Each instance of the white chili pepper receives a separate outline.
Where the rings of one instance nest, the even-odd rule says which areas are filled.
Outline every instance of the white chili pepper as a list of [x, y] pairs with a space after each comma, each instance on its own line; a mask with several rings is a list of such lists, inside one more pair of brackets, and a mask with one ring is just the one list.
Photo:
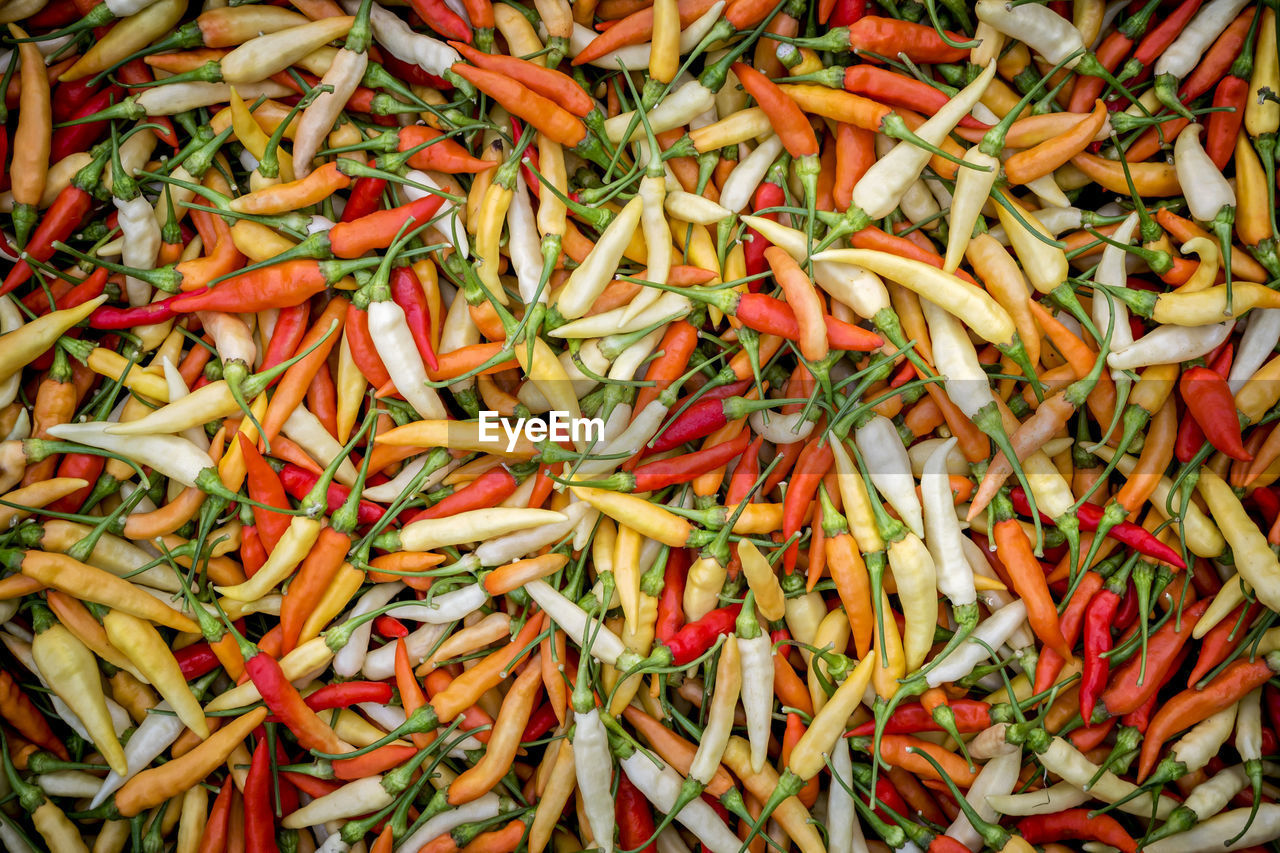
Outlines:
[[593, 838], [604, 853], [612, 853], [615, 825], [614, 802], [598, 788], [612, 778], [612, 761], [607, 734], [598, 709], [594, 706], [585, 712], [574, 709], [573, 756], [578, 787], [584, 794], [584, 809]]
[[[445, 197], [434, 219], [430, 231], [440, 234], [463, 257], [469, 256], [470, 250], [466, 229], [460, 217], [460, 208], [451, 200]], [[410, 183], [403, 184], [401, 189], [407, 201], [415, 201], [432, 194], [415, 184], [431, 188], [441, 193], [448, 191], [430, 175], [422, 171], [410, 169], [405, 176]], [[444, 346], [444, 332], [442, 328], [441, 352], [451, 351]], [[461, 307], [466, 315], [466, 305], [463, 299]], [[450, 314], [454, 307], [451, 303]]]
[[[1133, 344], [1133, 337], [1129, 322], [1129, 313], [1125, 303], [1098, 288], [1092, 301], [1092, 319], [1099, 333], [1105, 337], [1109, 335], [1111, 352], [1122, 350]], [[1128, 276], [1126, 262], [1129, 253], [1118, 246], [1108, 243], [1104, 248], [1094, 279], [1097, 283], [1119, 288], [1126, 288]], [[1139, 224], [1138, 214], [1134, 212], [1120, 224], [1111, 237], [1117, 243], [1127, 247]], [[1122, 373], [1113, 370], [1113, 379], [1120, 380]]]
[[[0, 335], [7, 334], [21, 327], [24, 323], [23, 317], [10, 295], [0, 296]], [[8, 406], [16, 399], [22, 381], [22, 371], [18, 370], [10, 374], [0, 382], [0, 406]]]
[[973, 572], [964, 556], [962, 541], [964, 537], [955, 511], [948, 470], [948, 459], [958, 440], [953, 437], [937, 445], [926, 461], [920, 480], [920, 489], [923, 500], [923, 523], [925, 542], [934, 562], [938, 590], [956, 607], [974, 604], [977, 600]]
[[[346, 678], [351, 678], [357, 675], [366, 656], [372, 631], [371, 619], [356, 627], [351, 633], [346, 643], [334, 656], [333, 667], [336, 674]], [[396, 581], [373, 586], [363, 595], [349, 613], [348, 618], [353, 618], [369, 613], [382, 607], [406, 587], [403, 582]]]
[[[979, 20], [991, 26], [999, 32], [1023, 42], [1052, 65], [1059, 64], [1074, 52], [1082, 50], [1084, 46], [1081, 34], [1069, 21], [1046, 6], [1030, 4], [1015, 5], [1004, 0], [979, 0], [975, 7], [975, 14]], [[1081, 58], [1077, 57], [1065, 66], [1069, 70], [1079, 64]]]
[[[660, 812], [668, 812], [675, 804], [683, 781], [679, 773], [666, 764], [655, 764], [655, 760], [637, 750], [619, 761], [629, 779]], [[706, 802], [699, 798], [690, 802], [676, 815], [676, 819], [698, 838], [705, 848], [713, 853], [737, 853], [742, 844], [729, 828]]]
[[329, 821], [345, 819], [380, 810], [395, 801], [395, 797], [384, 788], [382, 775], [375, 775], [350, 782], [335, 791], [314, 799], [283, 818], [280, 825], [288, 829], [300, 829]]
[[488, 538], [477, 547], [473, 554], [480, 566], [499, 566], [516, 559], [523, 558], [539, 548], [556, 543], [578, 527], [581, 522], [590, 515], [591, 507], [583, 502], [572, 502], [563, 511], [564, 520], [513, 532], [502, 536]]
[[1228, 380], [1229, 387], [1233, 394], [1237, 393], [1272, 354], [1276, 346], [1280, 341], [1280, 309], [1255, 309], [1248, 314], [1247, 326], [1238, 343]]
[[51, 426], [49, 434], [57, 438], [77, 442], [119, 454], [187, 486], [196, 487], [202, 472], [214, 470], [215, 464], [208, 453], [185, 439], [170, 435], [132, 436], [118, 436], [109, 434], [105, 431], [109, 424], [104, 422], [75, 423]]
[[[1232, 851], [1261, 845], [1280, 838], [1280, 803], [1262, 803], [1254, 816], [1247, 806], [1217, 815], [1187, 831], [1146, 845], [1143, 849], [1149, 853], [1199, 853], [1210, 850]], [[1241, 836], [1241, 831], [1250, 820], [1254, 821]], [[1227, 845], [1224, 839], [1236, 839]]]
[[[1026, 605], [1019, 599], [1008, 604], [993, 613], [976, 627], [969, 641], [953, 651], [945, 658], [932, 666], [926, 677], [929, 687], [936, 687], [965, 677], [982, 661], [991, 656], [987, 648], [1000, 648], [1026, 620]], [[974, 642], [980, 639], [983, 643]]]
[[[399, 497], [417, 476], [429, 459], [429, 455], [422, 455], [412, 460], [391, 480], [373, 487], [366, 487], [361, 496], [364, 499], [379, 503], [388, 503]], [[427, 476], [418, 488], [419, 492], [429, 492], [461, 464], [461, 460], [451, 460]]]
[[803, 412], [781, 414], [774, 412], [754, 411], [747, 417], [753, 433], [777, 445], [787, 445], [807, 439], [816, 425], [816, 421], [805, 416]]
[[740, 160], [726, 180], [720, 196], [719, 204], [731, 213], [738, 213], [746, 208], [760, 183], [783, 150], [783, 141], [778, 135], [771, 135], [764, 140], [748, 155]]
[[[1121, 779], [1110, 771], [1099, 773], [1100, 768], [1077, 750], [1067, 740], [1053, 735], [1043, 749], [1037, 749], [1039, 760], [1046, 770], [1059, 776], [1065, 781], [1088, 793], [1096, 799], [1110, 803], [1118, 802], [1137, 790], [1137, 786]], [[1156, 806], [1156, 817], [1166, 819], [1176, 805], [1175, 801], [1166, 796], [1160, 796]], [[1138, 803], [1130, 800], [1144, 814], [1151, 814], [1151, 805], [1149, 801]], [[1096, 775], [1098, 780], [1089, 785]]]
[[429, 380], [421, 357], [408, 326], [404, 310], [391, 299], [372, 301], [368, 307], [368, 321], [370, 334], [376, 349], [397, 390], [423, 419], [445, 419], [447, 412], [435, 389], [426, 384]]
[[[460, 55], [446, 44], [428, 36], [416, 32], [402, 19], [374, 1], [370, 13], [370, 21], [376, 41], [397, 58], [405, 62], [416, 65], [431, 74], [442, 78], [449, 73], [453, 64], [461, 60]], [[360, 5], [359, 0], [344, 0], [341, 4], [349, 14], [354, 14]]]
[[[855, 185], [852, 197], [853, 205], [860, 208], [873, 219], [884, 218], [896, 208], [904, 195], [915, 182], [933, 155], [910, 140], [903, 140], [898, 143], [890, 153], [875, 162]], [[941, 107], [922, 125], [915, 130], [915, 134], [935, 146], [941, 144], [963, 117], [969, 113], [985, 92], [996, 71], [996, 64], [992, 61], [976, 78]]]
[[1114, 370], [1128, 370], [1151, 365], [1176, 363], [1200, 357], [1214, 350], [1228, 338], [1235, 324], [1235, 320], [1217, 324], [1191, 327], [1161, 325], [1137, 340], [1123, 351], [1112, 351], [1108, 356], [1108, 365]]
[[[1154, 73], [1157, 77], [1168, 74], [1180, 81], [1198, 65], [1203, 54], [1217, 38], [1248, 4], [1248, 0], [1213, 0], [1202, 7], [1154, 63]], [[1187, 194], [1187, 201], [1191, 203], [1194, 191]]]
[[517, 172], [511, 200], [507, 213], [507, 221], [509, 237], [507, 248], [512, 269], [516, 276], [518, 293], [527, 307], [537, 301], [545, 304], [548, 299], [547, 288], [538, 293], [543, 264], [542, 251], [536, 217], [529, 195], [528, 188], [521, 173]]
[[826, 821], [829, 853], [865, 853], [868, 849], [851, 793], [853, 789], [853, 768], [847, 739], [840, 737], [830, 750], [831, 769], [833, 778], [828, 792]]
[[[1021, 751], [1017, 748], [996, 755], [984, 764], [966, 794], [966, 798], [981, 819], [994, 822], [997, 818], [997, 810], [989, 804], [988, 796], [1010, 795], [1017, 783], [1022, 761]], [[980, 851], [985, 843], [962, 811], [946, 830], [946, 835], [955, 839], [973, 851]]]
[[[664, 210], [674, 218], [689, 223], [707, 225], [713, 224], [730, 215], [731, 211], [723, 205], [724, 193], [721, 194], [721, 203], [714, 202], [703, 196], [693, 194], [677, 188], [673, 190], [668, 179], [666, 183], [666, 192], [664, 200]], [[726, 187], [751, 156], [750, 154], [738, 162], [726, 182]], [[751, 154], [760, 149], [756, 148]]]
[[560, 292], [555, 305], [565, 319], [576, 319], [584, 316], [609, 283], [640, 221], [643, 208], [643, 198], [637, 197], [629, 201], [604, 230], [582, 264], [573, 270]]
[[565, 632], [568, 637], [581, 647], [590, 642], [589, 651], [593, 657], [620, 670], [629, 669], [641, 660], [640, 656], [626, 648], [620, 638], [597, 620], [542, 580], [536, 580], [525, 584], [524, 588], [538, 604]]
[[[887, 289], [881, 279], [873, 273], [856, 265], [826, 260], [813, 260], [814, 281], [835, 299], [851, 308], [861, 317], [875, 319], [881, 310], [892, 309]], [[783, 249], [795, 260], [802, 263], [809, 261], [809, 247], [805, 233], [761, 217], [743, 215], [741, 221], [757, 231], [771, 243]]]
[[[654, 133], [660, 133], [689, 124], [695, 118], [715, 107], [715, 94], [700, 82], [695, 80], [684, 84], [672, 92], [647, 113], [647, 120]], [[632, 142], [642, 137], [644, 132], [633, 110], [610, 118], [605, 123], [606, 134], [612, 143]], [[623, 137], [634, 120], [636, 127], [625, 141]]]
[[464, 824], [487, 820], [498, 815], [503, 801], [495, 794], [490, 792], [470, 802], [432, 817], [403, 839], [396, 848], [397, 853], [415, 853], [430, 841], [451, 832]]
[[[322, 465], [326, 465], [343, 452], [343, 447], [328, 431], [318, 418], [303, 405], [298, 405], [292, 412], [281, 428], [282, 433], [303, 448], [315, 460]], [[355, 483], [358, 473], [350, 459], [346, 458], [340, 464], [333, 478], [342, 484], [350, 486]]]
[[[428, 623], [417, 629], [404, 638], [411, 665], [415, 666], [424, 660], [432, 647], [443, 637], [447, 630], [447, 624], [438, 624]], [[395, 654], [397, 643], [387, 643], [366, 655], [361, 671], [365, 677], [375, 681], [391, 677], [395, 674]], [[397, 608], [389, 612], [399, 616], [402, 608]]]
[[901, 519], [916, 536], [923, 536], [925, 531], [921, 506], [906, 449], [893, 422], [881, 415], [873, 414], [866, 422], [855, 429], [855, 443], [868, 463], [868, 470], [872, 483], [899, 515]]
[[324, 74], [319, 85], [333, 87], [333, 92], [323, 92], [304, 109], [298, 123], [291, 152], [295, 177], [302, 178], [310, 172], [312, 161], [350, 98], [364, 77], [368, 63], [367, 52], [345, 48], [338, 50], [332, 63]]
[[[128, 768], [125, 774], [117, 774], [113, 769], [100, 783], [100, 787], [93, 793], [90, 808], [96, 808], [104, 802], [127, 781], [150, 765], [152, 761], [170, 747], [187, 727], [174, 713], [150, 713], [138, 726], [124, 746], [124, 752]], [[169, 703], [162, 701], [154, 710], [159, 711], [169, 711]]]
[[[118, 222], [124, 242], [121, 263], [127, 266], [143, 270], [154, 269], [161, 242], [161, 231], [153, 209], [144, 196], [137, 195], [127, 199], [112, 197], [118, 213]], [[151, 298], [151, 284], [131, 276], [126, 276], [126, 293], [130, 305], [139, 306], [148, 303]]]

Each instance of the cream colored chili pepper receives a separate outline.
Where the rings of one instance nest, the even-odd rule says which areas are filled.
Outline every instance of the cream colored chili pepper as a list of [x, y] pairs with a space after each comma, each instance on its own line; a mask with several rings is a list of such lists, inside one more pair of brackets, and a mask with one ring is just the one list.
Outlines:
[[317, 540], [322, 526], [320, 521], [299, 515], [293, 518], [265, 563], [246, 583], [228, 587], [214, 587], [219, 594], [238, 601], [249, 602], [257, 601], [290, 576], [310, 551]]

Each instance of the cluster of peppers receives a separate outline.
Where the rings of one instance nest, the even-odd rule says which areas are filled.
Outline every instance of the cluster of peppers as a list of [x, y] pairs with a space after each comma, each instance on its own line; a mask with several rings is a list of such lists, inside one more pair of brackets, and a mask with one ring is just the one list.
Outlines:
[[298, 0], [195, 7], [183, 0], [10, 0], [0, 3], [0, 219], [0, 556], [0, 842], [6, 850], [265, 851], [787, 851], [1271, 850], [1280, 839], [1272, 757], [1280, 752], [1280, 305], [1275, 188], [1280, 85], [1275, 1], [733, 0]]

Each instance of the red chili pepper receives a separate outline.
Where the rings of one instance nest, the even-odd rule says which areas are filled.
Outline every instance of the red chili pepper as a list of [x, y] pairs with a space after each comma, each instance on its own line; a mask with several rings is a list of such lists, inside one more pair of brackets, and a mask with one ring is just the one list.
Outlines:
[[57, 476], [82, 479], [90, 484], [52, 503], [48, 507], [51, 511], [69, 513], [78, 511], [93, 491], [93, 484], [97, 482], [105, 466], [105, 457], [80, 453], [70, 453], [63, 456], [59, 464]]
[[[239, 440], [246, 466], [249, 497], [257, 503], [283, 510], [291, 510], [287, 491], [275, 469], [263, 458], [252, 441], [247, 441], [242, 435]], [[291, 524], [291, 517], [255, 505], [252, 509], [256, 526], [263, 545], [269, 554]]]
[[178, 661], [185, 679], [189, 681], [199, 678], [218, 668], [221, 664], [215, 653], [207, 642], [202, 641], [175, 651], [174, 656]]
[[531, 714], [528, 722], [520, 738], [521, 742], [525, 743], [537, 740], [551, 730], [558, 722], [554, 708], [550, 702], [545, 702]]
[[656, 829], [652, 809], [647, 799], [629, 780], [624, 772], [619, 772], [617, 791], [615, 799], [615, 814], [619, 832], [619, 843], [623, 849], [637, 853], [654, 853], [657, 849], [656, 842], [644, 843], [652, 838]]
[[1098, 815], [1085, 808], [1077, 808], [1046, 815], [1036, 815], [1024, 818], [1018, 824], [1018, 831], [1030, 844], [1037, 845], [1062, 840], [1095, 840], [1129, 853], [1137, 853], [1137, 844], [1118, 821], [1108, 815]]
[[665, 567], [662, 591], [658, 601], [655, 629], [655, 638], [658, 643], [667, 644], [677, 633], [684, 624], [683, 597], [690, 561], [688, 552], [682, 548], [670, 549]]
[[1177, 37], [1202, 5], [1203, 0], [1184, 0], [1170, 13], [1161, 19], [1160, 23], [1145, 36], [1139, 44], [1134, 53], [1133, 59], [1142, 65], [1142, 70], [1137, 79], [1144, 79], [1151, 65]]
[[436, 518], [444, 518], [463, 512], [494, 507], [513, 494], [518, 485], [511, 473], [501, 466], [486, 471], [473, 481], [436, 504], [420, 511], [411, 518], [410, 522]]
[[[772, 244], [753, 228], [748, 228], [743, 241], [746, 277], [757, 277], [770, 270], [763, 253]], [[757, 215], [775, 222], [779, 220], [779, 213], [775, 212], [760, 213], [760, 211], [784, 205], [785, 198], [782, 187], [766, 179], [757, 189], [754, 200], [753, 209]], [[756, 278], [749, 283], [749, 291], [760, 292], [764, 286], [763, 280]]]
[[1115, 620], [1121, 597], [1128, 585], [1128, 573], [1120, 571], [1107, 580], [1103, 588], [1094, 595], [1085, 610], [1083, 630], [1083, 647], [1081, 680], [1079, 694], [1079, 704], [1082, 719], [1087, 722], [1092, 720], [1094, 708], [1105, 687], [1110, 671], [1109, 658], [1104, 656], [1112, 649], [1112, 625]]
[[834, 8], [828, 21], [824, 22], [833, 27], [849, 26], [865, 16], [867, 4], [866, 0], [836, 0]]
[[101, 84], [92, 75], [77, 80], [58, 83], [51, 98], [51, 109], [55, 123], [64, 122], [74, 117], [82, 105], [90, 98], [101, 90]]
[[1204, 635], [1202, 639], [1196, 664], [1188, 678], [1187, 686], [1191, 687], [1232, 654], [1244, 641], [1251, 625], [1261, 611], [1261, 605], [1255, 602], [1248, 606], [1247, 613], [1243, 602]]
[[[305, 302], [296, 306], [280, 309], [265, 352], [260, 370], [267, 370], [289, 359], [295, 354], [307, 331], [310, 314], [309, 304]], [[270, 382], [273, 386], [279, 379]]]
[[[28, 241], [25, 251], [26, 255], [40, 262], [48, 261], [54, 254], [53, 243], [65, 240], [72, 235], [93, 205], [92, 186], [82, 188], [74, 181], [63, 189], [43, 216]], [[9, 272], [0, 288], [0, 296], [10, 292], [30, 278], [31, 268], [25, 259], [18, 261]]]
[[[791, 340], [799, 340], [801, 329], [793, 309], [784, 301], [764, 294], [747, 292], [740, 295], [737, 300], [735, 315], [743, 324], [759, 332], [776, 335]], [[857, 351], [870, 351], [882, 346], [883, 340], [875, 333], [838, 319], [825, 313], [823, 319], [826, 326], [828, 341], [833, 349]]]
[[[930, 711], [917, 702], [899, 706], [886, 722], [883, 732], [895, 734], [913, 734], [943, 730], [934, 719]], [[954, 714], [957, 730], [963, 733], [982, 731], [992, 725], [991, 706], [985, 702], [968, 699], [956, 699], [948, 701], [948, 706]], [[875, 721], [868, 721], [847, 732], [846, 736], [868, 736], [874, 733]]]
[[673, 665], [682, 666], [694, 660], [708, 650], [721, 635], [732, 633], [742, 605], [734, 604], [711, 611], [695, 622], [687, 623], [664, 644], [671, 654]]
[[[292, 496], [299, 500], [303, 499], [319, 479], [319, 475], [290, 463], [281, 468], [279, 478], [286, 491]], [[376, 523], [385, 513], [385, 509], [377, 504], [361, 499], [358, 506], [357, 521], [360, 525]], [[350, 494], [350, 487], [337, 483], [331, 483], [327, 492], [328, 511], [332, 513], [339, 509]]]
[[211, 809], [201, 837], [200, 853], [211, 853], [227, 849], [233, 800], [233, 793], [237, 790], [233, 781], [229, 775], [223, 782]]
[[272, 657], [237, 634], [236, 638], [246, 662], [245, 669], [269, 710], [285, 724], [303, 748], [325, 753], [336, 753], [342, 751], [342, 742], [332, 728], [308, 706], [299, 692], [288, 680], [279, 663]]
[[1237, 136], [1243, 121], [1249, 90], [1249, 73], [1240, 62], [1247, 59], [1247, 65], [1252, 66], [1252, 58], [1242, 54], [1232, 66], [1231, 70], [1216, 87], [1212, 104], [1213, 112], [1209, 113], [1206, 121], [1205, 150], [1219, 169], [1224, 169], [1231, 158], [1235, 148]]
[[[789, 539], [801, 529], [805, 513], [813, 501], [824, 476], [830, 471], [834, 461], [831, 443], [815, 436], [806, 442], [798, 457], [784, 500], [783, 519], [783, 540]], [[794, 571], [799, 549], [798, 542], [793, 542], [784, 553], [784, 567], [787, 575]]]
[[32, 30], [48, 28], [53, 29], [63, 27], [76, 21], [83, 16], [80, 11], [72, 0], [55, 0], [36, 13], [26, 18], [24, 25]]
[[175, 296], [138, 306], [122, 307], [104, 305], [95, 310], [89, 319], [89, 324], [93, 329], [116, 330], [130, 329], [134, 327], [159, 323], [172, 319], [176, 314], [172, 307]]
[[256, 525], [246, 525], [242, 528], [241, 555], [241, 561], [246, 577], [252, 578], [265, 564], [268, 559], [268, 555]]
[[379, 636], [389, 639], [397, 639], [409, 636], [409, 629], [399, 620], [384, 613], [373, 621], [373, 631]]
[[412, 334], [420, 356], [428, 369], [432, 371], [438, 370], [439, 364], [431, 342], [431, 322], [430, 311], [422, 284], [410, 265], [394, 268], [391, 275], [390, 284], [392, 299], [404, 311], [407, 324]]
[[1110, 715], [1123, 715], [1137, 710], [1151, 697], [1155, 695], [1173, 668], [1196, 622], [1208, 607], [1210, 599], [1200, 599], [1183, 611], [1182, 619], [1169, 619], [1148, 638], [1145, 668], [1140, 655], [1135, 655], [1117, 669], [1102, 697], [1102, 704]]
[[725, 506], [735, 506], [747, 498], [759, 476], [760, 466], [759, 456], [763, 443], [763, 437], [757, 436], [746, 449], [735, 468], [731, 477], [725, 501]]
[[[896, 58], [901, 52], [914, 62], [932, 64], [958, 62], [968, 57], [968, 50], [949, 46], [932, 26], [877, 16], [864, 16], [847, 27], [847, 45], [868, 61], [876, 61], [869, 54]], [[964, 41], [965, 37], [961, 34], [947, 33], [953, 42]]]
[[[724, 426], [728, 421], [744, 415], [743, 405], [746, 401], [734, 396], [717, 397], [709, 393], [690, 406], [674, 420], [667, 424], [653, 442], [649, 452], [661, 452], [707, 436]], [[733, 386], [722, 386], [715, 391]]]
[[275, 849], [275, 826], [272, 790], [271, 757], [266, 736], [258, 740], [244, 785], [244, 840], [246, 853], [265, 853]]
[[381, 388], [390, 383], [390, 376], [382, 362], [374, 345], [368, 325], [368, 313], [352, 304], [347, 306], [344, 328], [350, 353], [356, 366], [374, 388]]
[[1209, 368], [1196, 366], [1184, 371], [1179, 381], [1179, 390], [1189, 412], [1214, 447], [1230, 457], [1244, 461], [1251, 461], [1253, 457], [1244, 447], [1241, 435], [1241, 427], [1233, 395], [1225, 379]]
[[304, 698], [308, 707], [315, 711], [349, 707], [356, 704], [367, 702], [386, 704], [392, 700], [393, 690], [391, 685], [383, 682], [363, 681], [352, 681], [326, 685]]
[[[1103, 579], [1097, 572], [1089, 571], [1081, 579], [1069, 603], [1060, 618], [1060, 627], [1067, 645], [1073, 648], [1078, 638], [1083, 624], [1086, 609], [1093, 598], [1102, 587]], [[1053, 649], [1046, 647], [1041, 650], [1037, 665], [1032, 695], [1041, 693], [1053, 685], [1065, 664], [1065, 660]]]
[[387, 183], [384, 179], [373, 177], [359, 177], [353, 183], [347, 201], [340, 218], [340, 222], [351, 222], [379, 210], [382, 203], [382, 195]]
[[644, 464], [629, 473], [623, 472], [615, 475], [606, 482], [611, 490], [641, 492], [656, 491], [680, 483], [686, 483], [703, 474], [725, 465], [742, 454], [746, 449], [751, 438], [750, 433], [744, 430], [736, 437], [715, 446], [694, 451], [682, 455]]
[[[1186, 569], [1186, 564], [1178, 553], [1139, 525], [1132, 522], [1122, 521], [1109, 529], [1106, 535], [1136, 550], [1143, 555], [1158, 561], [1167, 563], [1179, 569]], [[1090, 532], [1097, 530], [1103, 517], [1104, 508], [1095, 504], [1086, 503], [1077, 508], [1077, 518], [1079, 522], [1080, 530]], [[1014, 487], [1009, 494], [1015, 509], [1021, 514], [1026, 515], [1030, 513], [1030, 507], [1021, 487]], [[1052, 521], [1042, 513], [1042, 520]]]
[[[109, 120], [98, 121], [59, 127], [54, 130], [50, 142], [50, 162], [55, 163], [72, 154], [87, 151], [105, 135], [109, 128]], [[121, 98], [120, 90], [114, 85], [92, 95], [71, 113], [70, 120], [80, 119], [97, 113], [109, 107]]]
[[[448, 91], [454, 87], [449, 82], [426, 71], [416, 64], [401, 60], [389, 52], [383, 51], [381, 64], [393, 75], [403, 81], [412, 84], [425, 86], [439, 90]], [[394, 117], [388, 116], [392, 121], [394, 125]]]
[[470, 43], [472, 37], [471, 30], [467, 23], [442, 0], [411, 0], [412, 9], [425, 24], [437, 33], [449, 39], [459, 40]]

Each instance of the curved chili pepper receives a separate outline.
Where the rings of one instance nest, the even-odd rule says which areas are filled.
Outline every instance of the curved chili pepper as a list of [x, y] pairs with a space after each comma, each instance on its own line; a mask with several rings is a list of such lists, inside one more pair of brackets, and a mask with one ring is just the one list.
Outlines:
[[410, 519], [408, 523], [434, 518], [445, 518], [459, 513], [496, 506], [516, 491], [517, 485], [515, 478], [504, 467], [497, 467], [485, 472], [466, 486], [450, 495], [434, 505], [418, 512]]
[[1028, 843], [1037, 845], [1062, 840], [1075, 840], [1088, 839], [1098, 841], [1129, 853], [1137, 853], [1137, 843], [1116, 819], [1107, 815], [1098, 815], [1084, 808], [1066, 810], [1048, 815], [1035, 815], [1024, 818], [1018, 823], [1018, 831]]
[[[1179, 553], [1159, 540], [1156, 536], [1134, 522], [1122, 521], [1106, 531], [1108, 536], [1134, 549], [1144, 556], [1169, 564], [1179, 569], [1185, 569], [1186, 565]], [[1095, 504], [1085, 503], [1075, 509], [1081, 531], [1089, 532], [1096, 531], [1102, 522], [1105, 509]], [[1020, 486], [1010, 490], [1010, 497], [1017, 512], [1026, 515], [1030, 513], [1030, 507]], [[1042, 520], [1053, 522], [1042, 513]]]
[[678, 632], [684, 624], [683, 603], [683, 596], [690, 560], [688, 552], [682, 548], [674, 548], [669, 552], [663, 578], [663, 587], [659, 596], [655, 626], [655, 641], [666, 645]]
[[89, 324], [92, 328], [108, 330], [121, 330], [164, 322], [177, 315], [171, 306], [176, 296], [143, 305], [125, 308], [105, 305], [95, 310], [89, 319]]
[[[280, 480], [287, 493], [297, 499], [302, 500], [319, 480], [319, 475], [288, 462], [280, 471]], [[384, 508], [370, 501], [360, 499], [357, 518], [359, 524], [371, 524], [381, 519], [385, 512]], [[337, 483], [330, 483], [327, 493], [328, 511], [332, 513], [338, 510], [350, 494], [350, 487]]]
[[664, 645], [670, 652], [673, 665], [682, 666], [694, 660], [707, 651], [720, 636], [732, 633], [741, 605], [734, 604], [711, 611], [696, 621], [686, 624], [669, 639]]
[[255, 524], [263, 545], [269, 554], [290, 526], [291, 517], [282, 513], [273, 512], [265, 507], [272, 507], [287, 511], [291, 509], [286, 489], [274, 468], [266, 462], [253, 443], [242, 436], [239, 440], [246, 467], [249, 493], [254, 502], [262, 506], [252, 506]]
[[621, 848], [636, 853], [653, 853], [658, 849], [656, 842], [652, 840], [655, 830], [653, 811], [648, 801], [623, 772], [619, 772], [617, 792], [615, 798], [615, 812]]
[[380, 207], [382, 202], [382, 195], [388, 183], [385, 179], [374, 177], [359, 177], [352, 183], [350, 192], [340, 218], [339, 222], [351, 222], [377, 211]]
[[367, 311], [356, 307], [354, 303], [347, 306], [344, 326], [347, 342], [353, 361], [372, 386], [379, 389], [389, 384], [391, 379], [377, 352], [369, 329]]
[[[880, 102], [909, 108], [927, 115], [934, 113], [949, 101], [948, 96], [940, 90], [924, 82], [869, 64], [860, 64], [847, 67], [844, 71], [843, 84], [845, 90]], [[985, 130], [989, 126], [970, 116], [966, 116], [959, 121], [961, 126]]]
[[430, 311], [422, 284], [412, 267], [403, 265], [392, 270], [390, 284], [392, 300], [404, 310], [406, 323], [410, 330], [419, 353], [428, 369], [432, 371], [438, 370], [439, 363], [431, 343], [431, 320]]

